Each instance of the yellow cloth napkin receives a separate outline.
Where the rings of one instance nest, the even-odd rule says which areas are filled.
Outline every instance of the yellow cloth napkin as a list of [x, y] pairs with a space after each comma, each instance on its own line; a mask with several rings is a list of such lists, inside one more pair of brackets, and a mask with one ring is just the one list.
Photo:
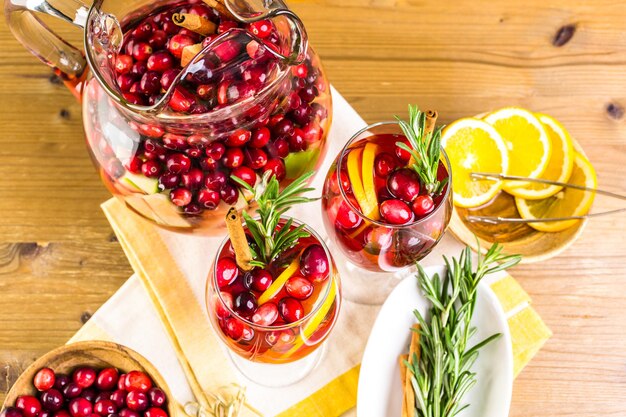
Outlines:
[[[142, 354], [161, 371], [176, 400], [182, 404], [192, 401], [207, 402], [205, 393], [235, 381], [246, 385], [248, 402], [265, 416], [294, 417], [332, 417], [354, 415], [360, 361], [372, 325], [380, 307], [344, 300], [336, 326], [328, 340], [323, 362], [304, 380], [292, 386], [278, 389], [261, 387], [241, 379], [232, 366], [222, 344], [211, 327], [205, 309], [204, 295], [206, 278], [217, 247], [223, 238], [207, 238], [177, 234], [160, 229], [131, 212], [118, 200], [112, 199], [103, 204], [103, 209], [128, 257], [135, 273], [119, 291], [101, 307], [72, 340], [110, 340], [126, 345]], [[513, 278], [503, 273], [489, 278], [489, 283], [500, 300], [508, 318], [512, 339], [516, 376], [552, 334], [530, 305], [530, 298]], [[328, 156], [319, 171], [324, 173], [341, 147], [353, 133], [365, 124], [344, 99], [333, 89], [333, 126], [330, 131]], [[355, 295], [359, 289], [369, 297], [369, 291], [380, 290], [376, 298], [383, 299], [400, 276], [384, 277], [374, 285], [359, 285], [356, 281], [364, 272], [342, 270], [343, 257], [330, 247], [339, 266], [345, 294]], [[441, 254], [458, 255], [463, 246], [447, 234], [431, 254], [420, 263], [424, 266], [442, 264]], [[324, 236], [318, 202], [297, 207], [290, 214], [305, 221]], [[324, 175], [318, 175], [312, 185], [320, 190]], [[250, 409], [246, 409], [244, 416], [254, 415]]]

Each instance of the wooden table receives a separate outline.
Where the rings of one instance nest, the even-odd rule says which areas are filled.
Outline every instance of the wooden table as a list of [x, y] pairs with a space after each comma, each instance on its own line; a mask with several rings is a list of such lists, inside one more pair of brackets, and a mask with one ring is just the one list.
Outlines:
[[[626, 2], [601, 0], [530, 0], [523, 3], [503, 0], [434, 1], [400, 0], [326, 0], [291, 4], [306, 23], [312, 42], [322, 57], [332, 82], [369, 123], [405, 113], [407, 102], [438, 109], [444, 122], [503, 106], [518, 105], [550, 114], [560, 119], [583, 146], [597, 170], [601, 188], [618, 191], [626, 189]], [[110, 196], [96, 175], [83, 144], [80, 107], [55, 78], [13, 39], [4, 21], [0, 25], [0, 237], [0, 392], [5, 390], [5, 372], [12, 382], [18, 370], [46, 351], [64, 343], [123, 282], [132, 272], [98, 205]], [[555, 335], [516, 381], [511, 416], [625, 416], [626, 412], [626, 271], [623, 260], [626, 253], [625, 216], [593, 219], [580, 240], [561, 256], [541, 264], [518, 266], [514, 272]], [[74, 28], [55, 24], [70, 41], [78, 42], [80, 35]], [[617, 202], [597, 198], [595, 210], [618, 208]]]

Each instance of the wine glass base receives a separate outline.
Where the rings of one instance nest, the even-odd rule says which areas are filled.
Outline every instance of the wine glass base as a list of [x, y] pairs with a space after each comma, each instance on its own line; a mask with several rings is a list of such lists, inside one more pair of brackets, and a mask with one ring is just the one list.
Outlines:
[[262, 386], [273, 388], [285, 387], [296, 383], [300, 381], [310, 374], [318, 365], [321, 361], [326, 349], [326, 344], [324, 343], [312, 353], [305, 357], [296, 361], [284, 364], [273, 364], [254, 362], [228, 351], [228, 355], [238, 372], [249, 381]]

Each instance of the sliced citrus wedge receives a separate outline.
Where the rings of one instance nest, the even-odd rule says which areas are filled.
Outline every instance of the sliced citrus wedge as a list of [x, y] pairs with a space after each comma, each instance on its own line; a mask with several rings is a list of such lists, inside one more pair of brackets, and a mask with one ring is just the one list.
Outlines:
[[[545, 171], [539, 178], [549, 180], [561, 182], [567, 182], [572, 172], [573, 167], [574, 151], [570, 135], [560, 123], [552, 117], [542, 114], [535, 114], [543, 125], [551, 142], [552, 153]], [[507, 192], [517, 197], [534, 200], [547, 198], [561, 191], [562, 187], [553, 185], [548, 185], [536, 183], [529, 183], [524, 187], [507, 188]]]
[[362, 156], [362, 173], [363, 185], [365, 196], [368, 202], [368, 207], [375, 207], [377, 212], [378, 200], [374, 180], [374, 166], [376, 154], [378, 147], [378, 145], [374, 143], [370, 142], [365, 145]]
[[258, 299], [258, 306], [262, 305], [277, 295], [278, 295], [289, 278], [298, 270], [299, 266], [299, 262], [300, 256], [297, 256], [290, 264], [272, 283], [261, 295]]
[[442, 137], [442, 145], [446, 152], [451, 163], [453, 196], [455, 205], [463, 207], [475, 207], [484, 204], [493, 198], [500, 191], [502, 181], [487, 180], [475, 181], [470, 177], [470, 172], [482, 172], [506, 174], [508, 169], [508, 153], [502, 138], [493, 126], [481, 120], [472, 118], [458, 119], [444, 129]]
[[[551, 142], [543, 126], [534, 114], [521, 108], [510, 107], [501, 109], [491, 113], [484, 117], [485, 121], [495, 127], [502, 137], [506, 145], [509, 155], [509, 175], [536, 178], [540, 177], [546, 169], [551, 155]], [[527, 186], [529, 182], [511, 181], [504, 181], [503, 188], [508, 191], [511, 187]]]
[[347, 166], [348, 174], [354, 196], [359, 204], [362, 213], [368, 217], [375, 220], [379, 218], [379, 213], [377, 205], [372, 205], [366, 194], [364, 187], [362, 175], [362, 160], [363, 148], [350, 149], [347, 160]]
[[[516, 197], [515, 202], [520, 216], [524, 219], [550, 218], [559, 217], [579, 216], [587, 214], [593, 202], [595, 196], [594, 192], [585, 191], [569, 188], [564, 188], [553, 196], [540, 200], [528, 200]], [[593, 188], [597, 188], [597, 180], [595, 170], [586, 158], [578, 153], [574, 153], [574, 162], [573, 171], [567, 183]], [[580, 220], [568, 220], [564, 221], [535, 223], [527, 223], [536, 230], [547, 232], [559, 232], [574, 225]]]

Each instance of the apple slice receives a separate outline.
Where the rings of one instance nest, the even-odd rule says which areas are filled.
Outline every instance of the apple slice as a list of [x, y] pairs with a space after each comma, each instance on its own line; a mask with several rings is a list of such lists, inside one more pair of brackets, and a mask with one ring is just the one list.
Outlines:
[[367, 198], [361, 176], [362, 174], [362, 164], [361, 157], [363, 153], [363, 149], [357, 148], [359, 149], [352, 149], [348, 155], [347, 162], [348, 175], [354, 195], [360, 207], [363, 214], [371, 219], [377, 220], [379, 217], [378, 205], [372, 205], [369, 198]]
[[149, 178], [139, 174], [135, 174], [131, 172], [127, 171], [121, 178], [121, 182], [130, 187], [135, 191], [141, 191], [147, 194], [155, 194], [159, 192], [158, 183], [158, 179], [154, 178]]
[[374, 169], [375, 159], [378, 148], [377, 144], [370, 142], [364, 146], [362, 158], [362, 172], [363, 186], [365, 197], [368, 201], [368, 205], [375, 208], [376, 213], [378, 214], [378, 202], [374, 180]]
[[300, 265], [300, 255], [298, 255], [291, 263], [273, 282], [270, 286], [258, 299], [258, 305], [260, 306], [267, 302], [280, 293], [280, 292], [287, 281], [298, 269]]

